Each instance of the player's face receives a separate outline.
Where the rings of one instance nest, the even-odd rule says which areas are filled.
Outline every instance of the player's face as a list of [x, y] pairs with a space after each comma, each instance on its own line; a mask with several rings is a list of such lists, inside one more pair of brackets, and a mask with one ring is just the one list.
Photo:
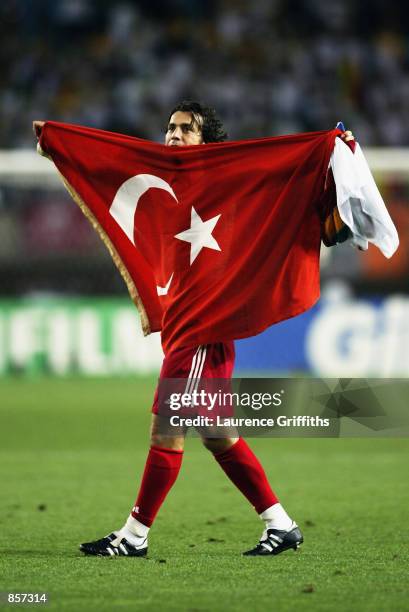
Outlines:
[[201, 128], [195, 120], [190, 112], [176, 111], [170, 118], [167, 128], [165, 143], [168, 146], [182, 146], [203, 144]]

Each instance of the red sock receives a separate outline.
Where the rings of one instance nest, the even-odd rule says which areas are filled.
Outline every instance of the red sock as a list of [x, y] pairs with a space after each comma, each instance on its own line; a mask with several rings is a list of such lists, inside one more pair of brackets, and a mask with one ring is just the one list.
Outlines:
[[141, 484], [134, 508], [131, 513], [133, 517], [150, 528], [167, 494], [176, 480], [181, 466], [183, 455], [183, 451], [176, 450], [152, 446], [149, 451]]
[[243, 438], [238, 438], [240, 439], [227, 450], [213, 455], [229, 478], [255, 508], [259, 515], [268, 508], [278, 502], [278, 499], [271, 488], [263, 468], [258, 460]]

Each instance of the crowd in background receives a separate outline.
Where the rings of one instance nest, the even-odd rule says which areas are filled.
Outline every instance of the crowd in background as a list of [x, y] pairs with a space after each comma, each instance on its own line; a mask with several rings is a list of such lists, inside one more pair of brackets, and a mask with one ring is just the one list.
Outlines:
[[[0, 148], [35, 148], [31, 125], [32, 119], [47, 119], [81, 124], [162, 141], [170, 109], [182, 99], [199, 99], [216, 108], [232, 140], [331, 128], [341, 119], [364, 145], [405, 146], [409, 144], [409, 5], [378, 0], [128, 0], [0, 0]], [[125, 292], [124, 285], [93, 229], [62, 190], [0, 186], [0, 294], [14, 295], [36, 291], [52, 291], [84, 294]], [[323, 279], [346, 278], [363, 291], [373, 279], [376, 291], [388, 290], [388, 284], [406, 292], [409, 251], [402, 247], [387, 266], [375, 249], [364, 255], [344, 245], [327, 253], [322, 262]], [[380, 186], [403, 239], [407, 239], [409, 224], [409, 183], [389, 180]]]
[[3, 0], [0, 4], [0, 148], [32, 146], [31, 119], [36, 118], [78, 123], [161, 141], [169, 110], [180, 98], [200, 99], [215, 107], [225, 122], [230, 138], [237, 139], [331, 128], [339, 118], [351, 127], [365, 145], [407, 146], [409, 138], [409, 5], [378, 0], [229, 0], [150, 0], [126, 1], [94, 0]]

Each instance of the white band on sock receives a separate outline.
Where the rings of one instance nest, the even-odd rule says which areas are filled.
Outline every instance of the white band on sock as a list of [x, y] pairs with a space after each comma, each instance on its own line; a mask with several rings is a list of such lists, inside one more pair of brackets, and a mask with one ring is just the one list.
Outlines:
[[141, 537], [146, 537], [148, 533], [150, 528], [140, 522], [131, 515], [130, 514], [127, 520], [125, 526], [130, 532], [136, 536]]
[[271, 528], [281, 530], [287, 530], [291, 528], [293, 522], [279, 502], [270, 507], [260, 514], [260, 518], [265, 521], [266, 528], [269, 529]]

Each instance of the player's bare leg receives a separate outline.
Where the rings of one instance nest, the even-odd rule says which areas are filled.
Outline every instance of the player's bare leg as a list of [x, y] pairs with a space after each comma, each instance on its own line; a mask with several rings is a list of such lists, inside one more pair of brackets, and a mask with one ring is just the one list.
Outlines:
[[157, 414], [152, 414], [150, 440], [151, 446], [154, 446], [171, 449], [179, 451], [183, 451], [187, 429], [186, 427], [182, 427], [170, 426], [168, 417]]

